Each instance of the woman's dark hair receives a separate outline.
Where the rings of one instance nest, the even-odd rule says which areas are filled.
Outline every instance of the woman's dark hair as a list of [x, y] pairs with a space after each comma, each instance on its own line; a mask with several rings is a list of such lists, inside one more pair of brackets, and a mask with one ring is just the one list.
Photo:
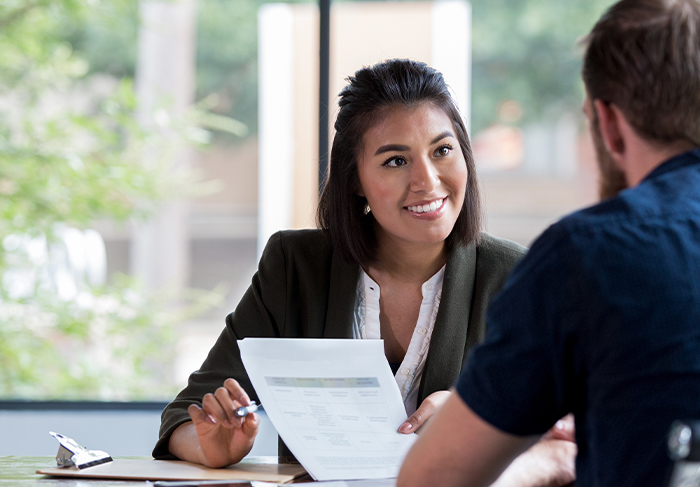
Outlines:
[[481, 206], [475, 168], [470, 143], [463, 120], [441, 73], [421, 62], [402, 59], [392, 59], [357, 71], [354, 76], [348, 78], [349, 84], [340, 92], [339, 110], [335, 124], [335, 134], [331, 150], [329, 175], [320, 198], [317, 215], [318, 224], [326, 232], [334, 247], [347, 260], [362, 265], [372, 262], [376, 258], [377, 243], [374, 227], [374, 218], [371, 212], [365, 214], [366, 199], [358, 194], [360, 187], [357, 163], [363, 144], [363, 136], [375, 123], [379, 111], [391, 107], [414, 107], [425, 102], [431, 103], [444, 111], [451, 120], [468, 168], [468, 177], [464, 203], [454, 227], [446, 241], [448, 249], [457, 244], [467, 244], [478, 240], [481, 228]]

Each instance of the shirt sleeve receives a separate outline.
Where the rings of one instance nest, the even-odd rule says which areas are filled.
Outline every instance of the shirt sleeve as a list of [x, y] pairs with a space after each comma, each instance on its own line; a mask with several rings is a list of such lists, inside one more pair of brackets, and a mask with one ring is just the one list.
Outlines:
[[515, 269], [487, 312], [485, 341], [473, 351], [456, 385], [457, 392], [473, 411], [489, 423], [505, 432], [518, 435], [532, 435], [544, 433], [560, 418], [570, 411], [572, 399], [571, 394], [576, 379], [575, 354], [569, 345], [573, 343], [569, 331], [575, 329], [575, 314], [571, 312], [579, 298], [576, 292], [577, 266], [576, 254], [563, 228], [554, 225], [537, 240], [530, 251]]

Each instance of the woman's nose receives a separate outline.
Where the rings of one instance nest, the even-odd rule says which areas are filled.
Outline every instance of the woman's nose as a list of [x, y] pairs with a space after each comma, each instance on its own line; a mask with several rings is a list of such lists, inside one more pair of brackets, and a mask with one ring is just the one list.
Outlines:
[[411, 172], [411, 183], [410, 190], [417, 192], [429, 192], [435, 189], [439, 184], [439, 175], [434, 165], [430, 159], [425, 156], [414, 161]]

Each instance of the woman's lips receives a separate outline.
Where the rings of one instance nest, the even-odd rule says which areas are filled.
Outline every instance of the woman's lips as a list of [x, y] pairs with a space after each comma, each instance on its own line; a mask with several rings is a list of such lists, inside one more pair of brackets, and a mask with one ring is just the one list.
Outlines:
[[419, 205], [411, 205], [405, 207], [408, 211], [419, 214], [429, 213], [434, 212], [438, 210], [443, 206], [445, 198], [440, 198], [435, 200], [434, 200], [427, 204]]

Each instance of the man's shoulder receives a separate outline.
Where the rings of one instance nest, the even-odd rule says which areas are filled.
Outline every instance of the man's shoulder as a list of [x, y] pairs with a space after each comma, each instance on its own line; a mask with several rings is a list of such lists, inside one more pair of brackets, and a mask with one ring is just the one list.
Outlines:
[[550, 227], [554, 234], [558, 234], [565, 230], [570, 231], [576, 231], [580, 229], [591, 228], [608, 224], [610, 220], [629, 218], [632, 209], [629, 204], [619, 194], [618, 196], [592, 205], [581, 209], [564, 216]]
[[697, 215], [700, 207], [700, 148], [672, 158], [657, 167], [638, 185], [624, 190], [617, 195], [601, 202], [575, 212], [562, 219], [558, 224], [572, 231], [583, 230], [590, 232], [597, 227], [609, 228], [610, 224], [627, 227], [657, 225], [665, 226], [669, 220], [677, 216], [684, 219], [688, 216], [692, 218]]
[[624, 192], [615, 197], [581, 209], [564, 216], [544, 231], [532, 245], [545, 243], [549, 246], [559, 246], [564, 241], [584, 241], [597, 238], [598, 234], [603, 233], [607, 234], [610, 230], [619, 229], [623, 226], [634, 225], [639, 221], [645, 221], [640, 214], [640, 209], [630, 197]]
[[679, 230], [670, 224], [670, 216], [678, 209], [665, 204], [646, 188], [635, 187], [626, 190], [614, 197], [564, 216], [548, 228], [533, 242], [526, 261], [529, 269], [547, 265], [558, 268], [565, 264], [581, 266], [586, 262], [595, 264], [604, 254], [608, 260], [617, 256], [624, 262], [631, 258], [637, 258], [642, 250], [634, 241], [644, 234], [653, 240], [661, 234]]
[[556, 269], [560, 269], [563, 263], [571, 260], [572, 254], [577, 252], [573, 249], [572, 234], [572, 229], [577, 228], [582, 225], [578, 211], [561, 219], [547, 228], [534, 240], [525, 256], [520, 261], [514, 274], [519, 279], [527, 279], [534, 278], [541, 273], [556, 273]]

